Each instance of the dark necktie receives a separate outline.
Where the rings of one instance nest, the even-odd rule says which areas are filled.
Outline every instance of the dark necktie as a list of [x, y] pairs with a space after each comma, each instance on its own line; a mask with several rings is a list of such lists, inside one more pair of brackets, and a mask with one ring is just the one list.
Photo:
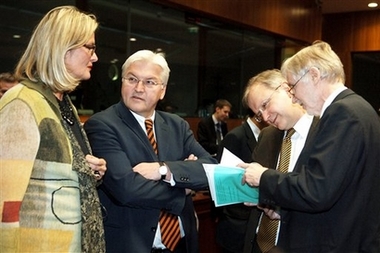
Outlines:
[[[166, 210], [161, 210], [159, 221], [161, 234], [161, 242], [165, 245], [167, 249], [172, 250], [173, 252], [181, 237], [180, 234], [180, 230], [178, 217], [165, 211]], [[153, 128], [153, 122], [150, 118], [145, 120], [145, 125], [147, 132], [147, 136], [156, 154], [158, 154], [157, 144], [155, 140]]]
[[218, 122], [216, 125], [216, 134], [217, 138], [216, 143], [218, 145], [221, 143], [222, 137], [221, 124]]
[[[262, 214], [261, 222], [259, 228], [257, 235], [257, 242], [262, 252], [265, 253], [267, 252], [275, 246], [276, 237], [278, 229], [279, 224], [279, 220], [273, 220], [264, 214]], [[290, 162], [291, 146], [292, 145], [291, 141], [291, 137], [296, 131], [292, 128], [287, 131], [287, 134], [283, 140], [281, 148], [279, 165], [277, 170], [285, 174], [288, 170]]]

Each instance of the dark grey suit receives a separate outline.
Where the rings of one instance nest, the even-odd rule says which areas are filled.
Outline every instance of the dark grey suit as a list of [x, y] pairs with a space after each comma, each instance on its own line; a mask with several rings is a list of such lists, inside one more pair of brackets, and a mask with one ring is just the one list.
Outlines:
[[[191, 196], [185, 194], [185, 188], [198, 190], [207, 188], [207, 179], [201, 163], [212, 163], [216, 162], [196, 141], [186, 121], [175, 115], [163, 112], [156, 111], [155, 122], [155, 130], [158, 147], [158, 158], [155, 153], [145, 133], [135, 118], [122, 102], [115, 105], [102, 112], [96, 114], [89, 119], [84, 126], [87, 133], [95, 155], [104, 158], [107, 162], [107, 171], [103, 179], [103, 183], [99, 190], [100, 199], [105, 209], [104, 218], [107, 251], [111, 253], [139, 252], [146, 253], [151, 250], [159, 218], [160, 210], [164, 208], [176, 215], [180, 215], [185, 234], [187, 253], [195, 253], [199, 251], [194, 209]], [[133, 167], [142, 162], [153, 162], [156, 161], [165, 161], [173, 174], [176, 184], [174, 188], [165, 182], [148, 180], [132, 171]], [[198, 157], [198, 161], [184, 161], [191, 153]]]
[[380, 205], [380, 123], [375, 111], [366, 101], [351, 90], [347, 89], [339, 94], [330, 106], [325, 111], [308, 143], [303, 150], [292, 173], [282, 174], [274, 170], [266, 170], [260, 179], [259, 196], [260, 203], [281, 206], [281, 226], [278, 244], [285, 252], [297, 253], [344, 252], [379, 252]]

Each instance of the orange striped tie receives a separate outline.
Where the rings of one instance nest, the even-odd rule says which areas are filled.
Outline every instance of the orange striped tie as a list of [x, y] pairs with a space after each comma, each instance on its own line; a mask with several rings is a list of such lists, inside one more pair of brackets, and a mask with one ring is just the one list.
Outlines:
[[161, 212], [159, 221], [160, 225], [161, 235], [161, 239], [162, 243], [166, 246], [166, 248], [172, 251], [174, 251], [175, 248], [180, 240], [181, 237], [178, 217], [163, 210]]
[[[279, 223], [279, 220], [273, 220], [264, 214], [262, 214], [261, 222], [259, 228], [257, 235], [257, 242], [262, 252], [265, 253], [272, 249], [275, 245]], [[287, 172], [290, 163], [291, 147], [292, 143], [291, 142], [291, 137], [296, 131], [292, 128], [287, 131], [287, 134], [283, 140], [281, 148], [279, 165], [277, 170], [285, 174]]]
[[145, 123], [147, 134], [148, 140], [149, 140], [152, 146], [155, 153], [158, 154], [157, 144], [155, 138], [153, 128], [153, 121], [151, 119], [147, 119], [146, 118]]
[[[181, 237], [178, 217], [163, 210], [162, 210], [160, 214], [159, 220], [161, 235], [161, 240], [168, 250], [174, 251]], [[153, 128], [153, 121], [150, 119], [146, 119], [145, 124], [147, 132], [147, 136], [156, 154], [158, 154], [157, 144], [155, 140]]]

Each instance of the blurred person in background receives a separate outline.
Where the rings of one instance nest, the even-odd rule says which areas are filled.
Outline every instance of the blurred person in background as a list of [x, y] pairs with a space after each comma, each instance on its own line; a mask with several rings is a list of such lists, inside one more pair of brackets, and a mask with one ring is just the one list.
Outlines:
[[230, 102], [224, 99], [219, 99], [215, 102], [214, 109], [214, 113], [210, 116], [200, 119], [202, 120], [198, 123], [197, 134], [198, 141], [204, 149], [214, 156], [217, 154], [219, 145], [228, 131], [228, 128], [226, 122], [228, 120], [229, 116], [232, 106]]

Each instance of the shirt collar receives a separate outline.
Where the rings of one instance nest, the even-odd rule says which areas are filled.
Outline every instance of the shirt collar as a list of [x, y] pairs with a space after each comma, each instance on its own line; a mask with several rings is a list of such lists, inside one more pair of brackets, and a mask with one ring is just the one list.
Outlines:
[[215, 118], [214, 114], [212, 114], [212, 118], [215, 126], [218, 122], [219, 123], [221, 122], [217, 121], [216, 116]]
[[327, 108], [339, 94], [343, 91], [347, 89], [347, 87], [345, 86], [343, 86], [338, 88], [333, 92], [331, 93], [324, 103], [321, 111], [320, 117], [322, 117], [322, 116], [324, 112]]
[[306, 113], [297, 121], [293, 128], [297, 131], [295, 132], [301, 136], [301, 138], [306, 138], [308, 134], [309, 130], [313, 120], [313, 116], [310, 115]]
[[253, 133], [257, 142], [258, 138], [258, 137], [260, 133], [260, 131], [259, 127], [255, 124], [254, 123], [251, 119], [252, 118], [247, 118], [247, 122]]
[[[143, 130], [147, 129], [145, 127], [145, 119], [148, 119], [144, 117], [130, 110], [130, 111], [135, 118], [138, 122], [139, 124], [143, 129]], [[155, 117], [155, 110], [152, 115], [149, 119], [151, 119], [154, 123]], [[153, 125], [154, 127], [154, 124]]]

